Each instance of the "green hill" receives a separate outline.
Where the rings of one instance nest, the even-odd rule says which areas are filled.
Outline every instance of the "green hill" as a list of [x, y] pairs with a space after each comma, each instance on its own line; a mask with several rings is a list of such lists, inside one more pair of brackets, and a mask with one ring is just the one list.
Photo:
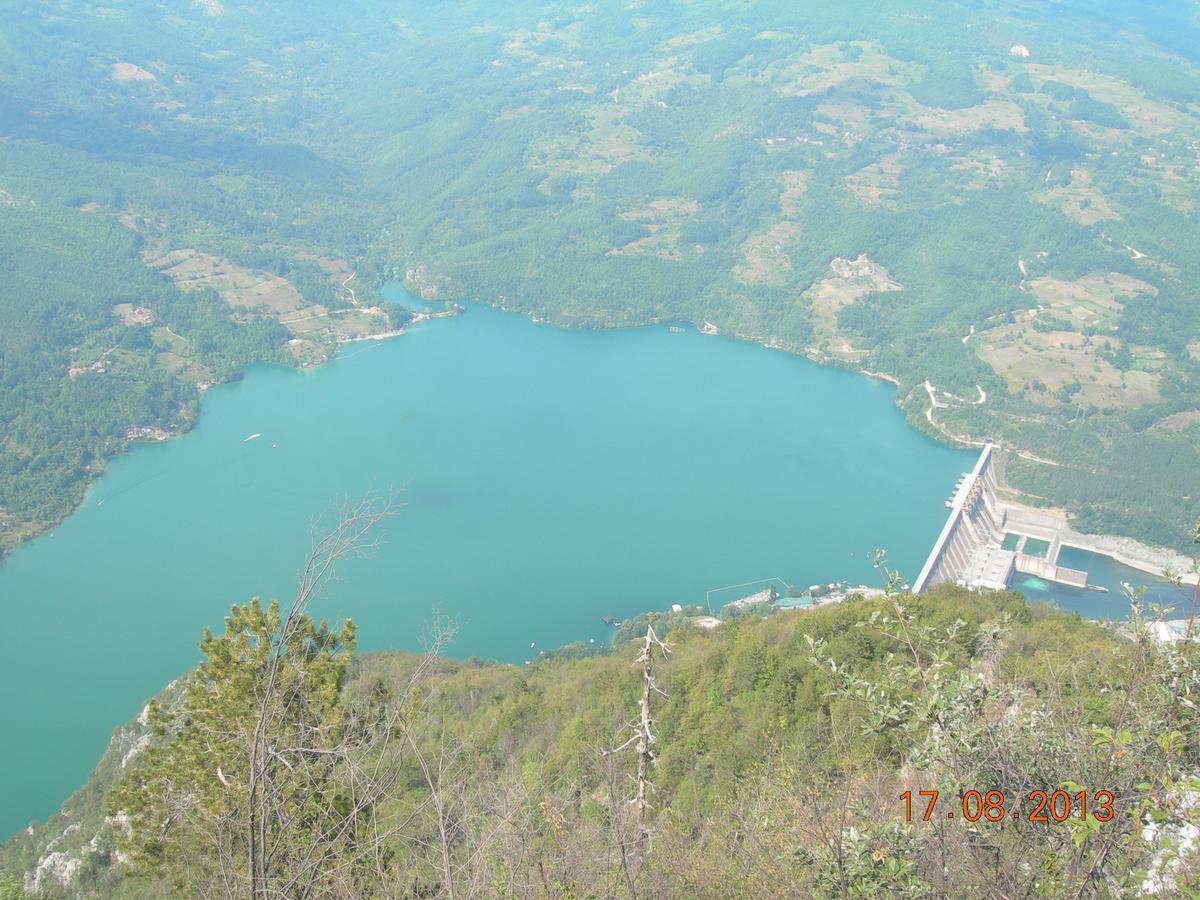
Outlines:
[[857, 3], [826, 5], [640, 2], [622, 6], [545, 3], [410, 5], [210, 2], [164, 6], [140, 0], [102, 7], [76, 1], [0, 11], [5, 66], [0, 114], [0, 474], [0, 546], [11, 547], [68, 514], [106, 458], [136, 438], [188, 428], [200, 388], [258, 360], [310, 365], [329, 357], [338, 338], [388, 330], [387, 316], [370, 310], [378, 285], [396, 277], [422, 295], [475, 299], [578, 328], [680, 320], [899, 380], [898, 400], [914, 425], [942, 439], [992, 439], [1012, 452], [1004, 476], [1019, 499], [1069, 508], [1080, 526], [1170, 545], [1200, 513], [1200, 495], [1172, 489], [1200, 479], [1200, 324], [1195, 149], [1200, 136], [1200, 26], [1185, 6]]
[[[388, 653], [354, 658], [352, 631], [337, 640], [311, 623], [278, 684], [305, 702], [279, 729], [280, 747], [330, 728], [364, 754], [316, 771], [312, 761], [333, 746], [316, 737], [275, 776], [290, 785], [269, 834], [289, 835], [269, 874], [275, 891], [291, 876], [320, 896], [1085, 896], [1130, 896], [1148, 875], [1200, 887], [1194, 847], [1175, 864], [1170, 837], [1197, 812], [1184, 801], [1200, 761], [1196, 645], [1164, 645], [1127, 636], [1006, 594], [982, 595], [944, 586], [920, 597], [856, 599], [818, 610], [733, 619], [710, 631], [676, 619], [655, 662], [654, 749], [644, 862], [639, 849], [633, 808], [635, 752], [605, 753], [625, 742], [643, 678], [636, 640], [600, 653], [572, 646], [527, 668]], [[39, 888], [46, 895], [145, 897], [245, 894], [245, 768], [232, 735], [254, 733], [251, 697], [268, 658], [253, 637], [261, 607], [235, 609], [225, 636], [205, 637], [206, 664], [158, 698], [141, 720], [119, 730], [88, 784], [51, 820], [13, 838], [0, 852], [9, 873], [42, 872]], [[309, 841], [320, 832], [337, 847], [321, 867], [298, 877]], [[1039, 789], [1055, 799], [1034, 822]], [[936, 814], [924, 822], [928, 794], [940, 790]], [[354, 804], [382, 785], [371, 808]], [[1148, 821], [1160, 828], [1153, 842], [1142, 833]], [[371, 835], [380, 840], [366, 858], [360, 853]], [[911, 791], [911, 822], [905, 820], [904, 791]], [[336, 834], [319, 826], [329, 817], [340, 823]]]

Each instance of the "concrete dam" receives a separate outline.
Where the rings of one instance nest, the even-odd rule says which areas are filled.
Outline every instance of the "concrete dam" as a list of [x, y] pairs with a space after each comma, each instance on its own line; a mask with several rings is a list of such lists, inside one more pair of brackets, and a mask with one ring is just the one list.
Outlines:
[[988, 444], [983, 449], [972, 471], [962, 475], [946, 505], [951, 512], [912, 588], [915, 594], [938, 583], [951, 582], [972, 589], [984, 588], [998, 590], [1007, 588], [1015, 572], [1026, 573], [1042, 579], [1081, 588], [1087, 587], [1087, 572], [1056, 565], [1062, 544], [1059, 523], [1051, 516], [997, 502], [996, 477], [993, 465], [993, 445]]

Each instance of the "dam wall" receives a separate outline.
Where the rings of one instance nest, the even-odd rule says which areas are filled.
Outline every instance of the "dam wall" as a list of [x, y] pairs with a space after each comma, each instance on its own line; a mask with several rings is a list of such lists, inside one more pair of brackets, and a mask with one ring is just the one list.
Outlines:
[[1077, 588], [1088, 587], [1088, 572], [1057, 565], [1062, 547], [1073, 547], [1107, 556], [1126, 565], [1159, 576], [1169, 567], [1179, 573], [1184, 584], [1195, 585], [1200, 579], [1185, 556], [1164, 548], [1153, 548], [1127, 538], [1083, 534], [1072, 530], [1064, 513], [996, 501], [997, 480], [993, 464], [993, 445], [985, 445], [972, 471], [961, 476], [945, 506], [951, 511], [911, 590], [916, 593], [946, 581], [974, 589], [1006, 589], [1015, 572]]
[[[1030, 574], [1042, 579], [1082, 588], [1087, 585], [1087, 573], [1056, 565], [1062, 541], [1061, 523], [1051, 515], [1039, 513], [1027, 516], [1010, 516], [1008, 509], [996, 501], [996, 477], [993, 465], [993, 446], [986, 445], [971, 472], [963, 474], [946, 504], [951, 512], [912, 589], [915, 594], [937, 584], [949, 582], [973, 589], [1005, 590], [1015, 573]], [[1006, 532], [1018, 537], [1015, 546], [1005, 544]]]
[[928, 587], [944, 582], [973, 583], [981, 587], [996, 584], [1002, 590], [1011, 574], [1014, 553], [1000, 549], [1005, 519], [995, 500], [996, 478], [992, 461], [993, 447], [989, 444], [984, 447], [972, 471], [963, 475], [947, 503], [950, 513], [945, 524], [912, 588], [916, 594]]

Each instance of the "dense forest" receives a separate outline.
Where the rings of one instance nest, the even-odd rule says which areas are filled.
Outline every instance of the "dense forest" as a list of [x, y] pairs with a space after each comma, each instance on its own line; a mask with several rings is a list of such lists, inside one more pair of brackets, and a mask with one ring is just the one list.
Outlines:
[[900, 381], [896, 399], [916, 426], [943, 440], [993, 440], [1014, 454], [1006, 472], [1016, 499], [1068, 508], [1081, 526], [1169, 544], [1200, 511], [1200, 495], [1170, 489], [1200, 479], [1200, 280], [1190, 250], [1200, 244], [1196, 209], [1200, 30], [1193, 9], [1172, 4], [835, 4], [639, 2], [620, 7], [580, 7], [543, 2], [443, 6], [348, 4], [81, 2], [19, 4], [0, 14], [0, 235], [0, 546], [9, 549], [64, 517], [109, 456], [132, 440], [176, 434], [194, 421], [200, 391], [254, 361], [318, 364], [343, 336], [389, 330], [374, 289], [394, 277], [426, 297], [474, 298], [566, 325], [607, 328], [667, 320], [704, 324], [832, 364], [890, 374]]
[[[1195, 773], [1200, 760], [1196, 643], [1161, 644], [1149, 639], [1142, 607], [1120, 633], [1006, 594], [976, 594], [949, 585], [917, 597], [894, 593], [809, 611], [743, 616], [708, 629], [671, 614], [640, 621], [607, 651], [576, 645], [522, 667], [440, 658], [451, 633], [436, 629], [428, 653], [354, 655], [355, 631], [308, 620], [299, 598], [291, 608], [255, 601], [232, 608], [223, 633], [203, 634], [201, 665], [152, 701], [137, 721], [119, 730], [89, 782], [49, 822], [19, 834], [0, 849], [0, 897], [27, 887], [37, 896], [534, 896], [1063, 897], [1181, 896], [1200, 887], [1200, 860], [1182, 837], [1195, 823]], [[637, 745], [623, 749], [643, 691], [649, 699], [648, 804], [638, 811]], [[253, 850], [256, 811], [271, 810], [263, 851]]]

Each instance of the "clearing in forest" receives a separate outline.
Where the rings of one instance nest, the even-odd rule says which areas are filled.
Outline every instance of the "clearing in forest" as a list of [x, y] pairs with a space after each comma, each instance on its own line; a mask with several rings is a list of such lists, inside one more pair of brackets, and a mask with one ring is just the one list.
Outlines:
[[1163, 203], [1189, 216], [1196, 210], [1196, 199], [1200, 194], [1200, 170], [1194, 157], [1187, 155], [1177, 155], [1172, 158], [1165, 158], [1152, 152], [1141, 155], [1138, 165], [1129, 176], [1129, 180], [1136, 185], [1150, 187], [1157, 190]]
[[744, 241], [740, 248], [742, 259], [733, 269], [733, 276], [743, 283], [780, 286], [785, 283], [787, 274], [793, 267], [786, 247], [800, 232], [800, 225], [795, 222], [785, 221], [774, 224], [765, 232], [753, 234]]
[[785, 170], [781, 175], [782, 186], [779, 196], [779, 210], [784, 219], [771, 225], [764, 231], [754, 233], [743, 242], [740, 249], [742, 259], [733, 269], [733, 276], [743, 283], [782, 286], [793, 266], [786, 246], [801, 233], [801, 225], [796, 219], [800, 213], [799, 202], [807, 189], [808, 173], [802, 170]]
[[846, 177], [845, 184], [858, 200], [866, 205], [896, 208], [895, 198], [899, 195], [899, 177], [903, 168], [898, 154], [889, 154]]
[[960, 136], [988, 129], [999, 131], [1028, 132], [1021, 108], [1014, 102], [1007, 100], [990, 99], [981, 104], [961, 109], [944, 109], [924, 106], [914, 102], [900, 119], [900, 123], [910, 128], [929, 133], [941, 137]]
[[[705, 79], [690, 70], [690, 66], [672, 56], [658, 62], [650, 69], [637, 74], [589, 107], [584, 113], [587, 125], [572, 132], [547, 137], [531, 144], [525, 156], [525, 167], [544, 173], [547, 178], [565, 174], [583, 178], [596, 178], [627, 162], [652, 160], [653, 154], [640, 131], [625, 121], [626, 116], [638, 113], [651, 106], [666, 107], [666, 103], [662, 98], [681, 85], [702, 83]], [[582, 85], [569, 85], [570, 89], [580, 89]]]
[[1087, 92], [1094, 100], [1112, 104], [1141, 136], [1156, 137], [1189, 125], [1196, 126], [1196, 120], [1170, 106], [1150, 99], [1129, 83], [1107, 75], [1080, 69], [1074, 69], [1053, 65], [1029, 64], [1027, 68], [1036, 83], [1047, 80], [1063, 83]]
[[136, 65], [126, 62], [116, 62], [111, 65], [110, 76], [113, 81], [121, 82], [156, 81], [156, 77], [150, 72]]
[[799, 211], [799, 201], [807, 189], [808, 179], [808, 173], [803, 170], [785, 170], [782, 174], [783, 188], [779, 196], [780, 212], [786, 217], [791, 218], [796, 216]]
[[886, 54], [880, 45], [870, 41], [852, 41], [817, 45], [800, 54], [798, 59], [794, 56], [778, 63], [769, 64], [749, 81], [775, 83], [781, 96], [807, 96], [821, 93], [851, 82], [864, 82], [887, 85], [900, 85], [919, 78], [922, 67], [918, 63], [903, 62]]
[[[1072, 331], [1038, 331], [1032, 326], [1039, 312], [1030, 310], [1019, 313], [1013, 323], [981, 332], [976, 346], [978, 355], [1005, 380], [1010, 394], [1022, 396], [1027, 401], [1047, 406], [1057, 406], [1063, 401], [1055, 393], [1065, 386], [1074, 391], [1069, 401], [1077, 406], [1105, 408], [1132, 407], [1157, 400], [1160, 377], [1159, 373], [1134, 369], [1122, 371], [1100, 355], [1101, 351], [1120, 351], [1122, 344], [1119, 339], [1108, 336], [1089, 337]], [[1143, 348], [1130, 348], [1136, 364], [1157, 368], [1158, 360], [1144, 358]]]
[[967, 173], [967, 180], [963, 187], [967, 189], [980, 189], [988, 187], [1004, 178], [1009, 171], [1009, 164], [999, 157], [988, 151], [981, 150], [958, 158], [960, 160], [951, 165], [951, 171], [955, 171]]
[[1149, 431], [1182, 432], [1193, 426], [1200, 424], [1200, 410], [1191, 410], [1171, 414], [1157, 421], [1150, 427]]
[[638, 208], [621, 213], [619, 218], [640, 224], [647, 234], [620, 247], [606, 251], [608, 256], [654, 255], [662, 259], [679, 260], [683, 257], [679, 244], [681, 224], [690, 216], [700, 211], [700, 204], [688, 198], [657, 198]]
[[128, 303], [115, 304], [112, 309], [113, 313], [119, 317], [125, 325], [130, 326], [148, 325], [154, 321], [155, 317], [151, 310]]
[[1123, 307], [1122, 298], [1132, 298], [1140, 294], [1157, 294], [1158, 290], [1152, 285], [1131, 276], [1113, 272], [1094, 272], [1073, 281], [1066, 281], [1050, 277], [1041, 277], [1028, 282], [1033, 294], [1056, 315], [1066, 319], [1081, 330], [1087, 328], [1109, 331], [1116, 331], [1118, 317]]
[[[822, 103], [817, 110], [820, 120], [814, 121], [813, 128], [831, 137], [837, 137], [844, 143], [852, 145], [859, 142], [868, 134], [880, 127], [880, 120], [893, 117], [884, 115], [884, 108], [874, 109], [849, 100], [832, 100]], [[836, 127], [826, 120], [832, 120], [842, 127]]]
[[219, 257], [191, 249], [178, 249], [156, 257], [151, 252], [143, 256], [147, 264], [172, 278], [181, 289], [194, 290], [207, 287], [216, 291], [224, 302], [235, 309], [262, 312], [276, 316], [297, 310], [307, 305], [297, 290], [285, 279], [268, 273], [239, 266]]
[[[549, 21], [540, 21], [535, 29], [509, 31], [502, 52], [508, 60], [544, 69], [562, 70], [581, 67], [583, 63], [570, 57], [567, 51], [576, 51], [580, 48], [583, 20], [578, 18], [558, 28]], [[495, 60], [492, 65], [500, 64], [500, 60]]]
[[1083, 225], [1090, 226], [1102, 221], [1122, 218], [1094, 185], [1090, 172], [1082, 168], [1073, 168], [1070, 174], [1071, 179], [1069, 184], [1034, 193], [1034, 197], [1038, 202], [1054, 206], [1065, 215]]
[[[236, 265], [219, 257], [192, 249], [179, 249], [163, 254], [148, 250], [142, 257], [147, 265], [169, 275], [183, 291], [211, 288], [232, 311], [235, 319], [257, 314], [275, 319], [301, 340], [298, 344], [289, 344], [292, 353], [303, 363], [321, 362], [326, 357], [330, 343], [388, 333], [392, 330], [386, 312], [378, 308], [331, 310], [321, 305], [308, 303], [294, 286], [284, 278], [265, 272]], [[348, 270], [344, 263], [334, 260], [322, 260], [322, 266], [340, 286]], [[159, 362], [168, 367], [174, 364], [169, 354]], [[180, 357], [184, 348], [178, 348], [172, 355]]]
[[834, 258], [829, 265], [830, 273], [803, 293], [800, 298], [810, 305], [814, 329], [814, 337], [822, 349], [835, 355], [853, 357], [864, 355], [867, 351], [855, 349], [849, 339], [838, 332], [837, 315], [841, 309], [859, 299], [873, 293], [901, 291], [903, 286], [891, 279], [886, 268], [873, 261], [863, 253], [855, 259]]

